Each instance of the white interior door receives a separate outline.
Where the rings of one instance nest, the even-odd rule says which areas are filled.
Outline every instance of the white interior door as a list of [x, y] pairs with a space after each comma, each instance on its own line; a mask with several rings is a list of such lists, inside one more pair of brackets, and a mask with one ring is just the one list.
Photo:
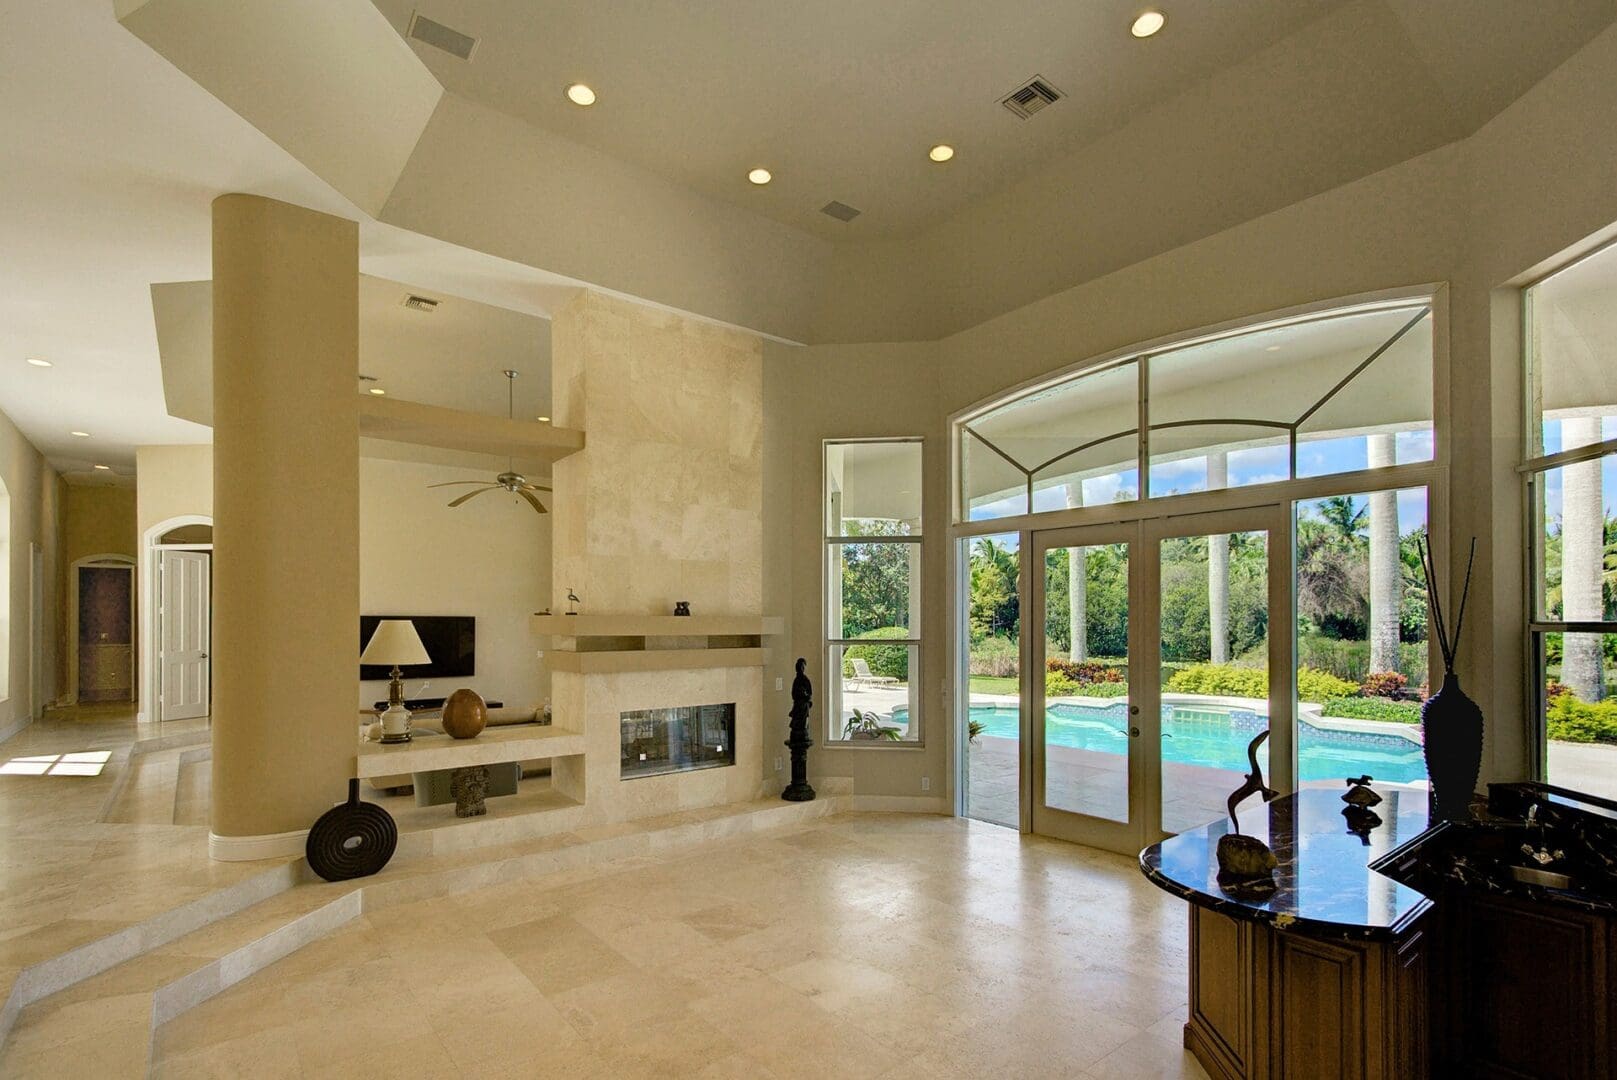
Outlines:
[[161, 567], [160, 648], [161, 690], [160, 719], [171, 720], [207, 716], [210, 705], [210, 553], [202, 551], [163, 551]]

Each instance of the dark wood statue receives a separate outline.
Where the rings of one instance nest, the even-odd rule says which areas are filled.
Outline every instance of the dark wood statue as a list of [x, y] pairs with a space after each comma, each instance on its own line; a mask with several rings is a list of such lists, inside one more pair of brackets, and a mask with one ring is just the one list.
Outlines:
[[1272, 875], [1278, 863], [1277, 857], [1263, 841], [1240, 832], [1236, 809], [1241, 802], [1254, 793], [1260, 793], [1265, 802], [1275, 799], [1279, 793], [1266, 786], [1257, 756], [1258, 749], [1268, 737], [1269, 733], [1266, 729], [1250, 741], [1247, 752], [1252, 771], [1246, 777], [1245, 782], [1230, 795], [1227, 804], [1232, 831], [1220, 837], [1216, 849], [1218, 867], [1217, 881], [1226, 892], [1236, 896], [1261, 896], [1274, 891], [1276, 885]]
[[782, 799], [789, 801], [812, 801], [815, 797], [815, 792], [808, 782], [806, 776], [807, 765], [806, 754], [813, 742], [808, 732], [808, 720], [812, 704], [812, 683], [805, 673], [806, 660], [800, 657], [796, 662], [796, 673], [791, 690], [793, 701], [790, 717], [789, 737], [784, 744], [791, 750], [792, 780], [783, 792]]

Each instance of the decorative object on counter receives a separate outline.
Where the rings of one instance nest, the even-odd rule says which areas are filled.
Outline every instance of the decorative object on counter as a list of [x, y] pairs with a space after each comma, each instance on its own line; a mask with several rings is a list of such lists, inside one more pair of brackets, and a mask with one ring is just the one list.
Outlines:
[[578, 615], [577, 606], [581, 601], [580, 598], [570, 585], [568, 588], [567, 597], [569, 603], [568, 608], [567, 615]]
[[1258, 748], [1268, 738], [1269, 732], [1265, 729], [1251, 740], [1246, 751], [1252, 768], [1244, 783], [1230, 795], [1227, 804], [1232, 830], [1219, 838], [1216, 850], [1219, 886], [1230, 895], [1250, 897], [1271, 893], [1276, 889], [1273, 872], [1278, 865], [1278, 859], [1268, 845], [1258, 838], [1240, 833], [1237, 809], [1239, 804], [1254, 793], [1260, 793], [1266, 803], [1278, 796], [1278, 792], [1266, 786], [1257, 757]]
[[543, 725], [549, 725], [553, 723], [553, 717], [551, 701], [547, 700], [535, 711], [534, 722]]
[[1424, 703], [1421, 710], [1424, 752], [1435, 819], [1466, 822], [1472, 818], [1471, 805], [1480, 771], [1485, 723], [1479, 707], [1462, 690], [1455, 670], [1477, 541], [1473, 537], [1458, 612], [1451, 632], [1443, 611], [1434, 557], [1426, 543], [1417, 538], [1430, 606], [1430, 624], [1437, 635], [1445, 667], [1441, 689]]
[[358, 778], [349, 780], [348, 800], [323, 813], [311, 829], [306, 840], [306, 859], [312, 870], [326, 881], [340, 881], [375, 874], [387, 864], [396, 848], [398, 835], [396, 824], [385, 808], [359, 800], [359, 782]]
[[691, 613], [689, 601], [676, 601], [673, 614], [679, 616], [689, 617]]
[[790, 713], [789, 737], [785, 742], [791, 753], [792, 778], [782, 795], [783, 800], [797, 802], [812, 801], [816, 794], [806, 778], [806, 755], [813, 742], [808, 732], [808, 720], [812, 704], [812, 683], [805, 673], [806, 660], [800, 657], [796, 662], [796, 673], [791, 689], [793, 704]]
[[[449, 486], [474, 486], [474, 490], [456, 497], [447, 504], [451, 508], [456, 508], [478, 495], [494, 490], [502, 490], [518, 496], [527, 502], [536, 513], [543, 515], [548, 512], [535, 496], [537, 492], [552, 493], [552, 488], [533, 483], [514, 471], [514, 458], [508, 456], [507, 470], [498, 474], [492, 481], [453, 481], [430, 484], [429, 488]], [[508, 381], [508, 419], [514, 419], [514, 380], [519, 372], [506, 368], [503, 372]]]
[[873, 711], [865, 711], [855, 708], [845, 724], [843, 735], [847, 740], [878, 741], [884, 740], [899, 741], [901, 737], [900, 729], [894, 726], [884, 725], [879, 715]]
[[442, 715], [442, 726], [445, 733], [456, 739], [473, 739], [484, 730], [488, 721], [488, 712], [486, 704], [479, 694], [468, 688], [454, 690], [444, 705]]
[[451, 775], [451, 793], [455, 800], [455, 813], [457, 817], [464, 818], [484, 815], [488, 812], [485, 800], [489, 781], [489, 768], [485, 765], [461, 767], [454, 769]]
[[400, 743], [411, 741], [410, 714], [404, 703], [402, 667], [429, 664], [431, 659], [409, 619], [382, 619], [361, 655], [361, 664], [391, 665], [391, 677], [388, 707], [381, 717], [382, 727], [381, 741], [385, 743]]
[[1342, 811], [1349, 833], [1359, 836], [1365, 846], [1369, 846], [1371, 830], [1382, 823], [1382, 818], [1371, 808], [1383, 802], [1382, 796], [1369, 787], [1374, 777], [1365, 774], [1355, 778], [1345, 778], [1348, 789], [1341, 797], [1346, 804]]
[[1366, 774], [1356, 778], [1349, 778], [1345, 779], [1348, 789], [1342, 796], [1342, 800], [1350, 805], [1366, 808], [1372, 807], [1382, 802], [1382, 796], [1369, 787], [1373, 780], [1370, 775]]

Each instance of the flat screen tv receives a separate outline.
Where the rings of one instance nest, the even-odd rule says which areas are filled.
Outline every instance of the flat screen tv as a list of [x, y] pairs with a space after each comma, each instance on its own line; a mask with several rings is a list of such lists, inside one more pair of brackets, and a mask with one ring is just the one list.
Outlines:
[[[401, 668], [406, 679], [464, 677], [475, 675], [475, 616], [362, 615], [360, 621], [360, 647], [362, 651], [382, 619], [409, 619], [414, 626], [431, 660], [430, 664]], [[360, 680], [387, 680], [390, 676], [390, 667], [361, 664]]]

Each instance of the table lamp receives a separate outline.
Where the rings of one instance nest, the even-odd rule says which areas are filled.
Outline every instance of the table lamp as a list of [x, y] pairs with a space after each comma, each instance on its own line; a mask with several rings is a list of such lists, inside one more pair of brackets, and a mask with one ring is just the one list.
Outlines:
[[410, 712], [405, 708], [401, 667], [428, 664], [430, 658], [412, 623], [406, 619], [385, 619], [380, 621], [360, 658], [362, 665], [391, 665], [391, 679], [388, 709], [381, 715], [383, 743], [398, 743], [411, 741]]

